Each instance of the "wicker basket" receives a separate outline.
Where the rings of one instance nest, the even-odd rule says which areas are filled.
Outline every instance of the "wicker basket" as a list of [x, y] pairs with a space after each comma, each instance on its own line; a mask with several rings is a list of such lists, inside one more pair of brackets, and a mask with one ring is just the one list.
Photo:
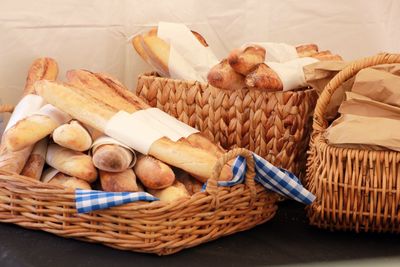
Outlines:
[[311, 224], [321, 228], [328, 228], [332, 230], [349, 230], [370, 232], [400, 232], [400, 153], [392, 151], [379, 151], [358, 149], [342, 148], [329, 145], [323, 137], [323, 133], [329, 124], [324, 118], [324, 114], [333, 93], [342, 83], [354, 76], [361, 70], [371, 66], [388, 63], [400, 63], [400, 55], [386, 54], [380, 54], [375, 56], [355, 61], [336, 75], [325, 88], [317, 103], [314, 116], [313, 133], [311, 138], [306, 180], [308, 189], [316, 195], [317, 199], [308, 209], [308, 215]]
[[276, 92], [269, 92], [247, 89], [230, 91], [218, 89], [204, 83], [185, 81], [158, 77], [155, 73], [139, 75], [136, 93], [153, 107], [157, 107], [202, 132], [210, 139], [220, 143], [224, 148], [229, 149], [240, 147], [246, 148], [265, 158], [273, 164], [287, 169], [301, 178], [305, 173], [306, 151], [308, 147], [309, 136], [311, 125], [312, 113], [316, 102], [317, 96], [314, 90], [310, 89], [298, 91]]
[[[74, 238], [90, 242], [97, 242], [114, 248], [163, 255], [169, 254], [240, 231], [246, 230], [269, 220], [274, 216], [277, 209], [277, 194], [266, 191], [262, 186], [254, 183], [254, 161], [250, 151], [243, 149], [235, 149], [227, 153], [217, 162], [212, 176], [208, 181], [206, 192], [199, 192], [188, 198], [169, 203], [157, 201], [152, 203], [142, 202], [131, 203], [120, 206], [85, 214], [78, 214], [75, 207], [75, 196], [73, 190], [54, 185], [47, 184], [25, 177], [0, 171], [0, 222], [13, 223], [28, 228], [46, 231], [63, 237]], [[246, 156], [248, 166], [245, 183], [229, 187], [217, 187], [217, 178], [225, 162], [236, 157], [238, 155]]]

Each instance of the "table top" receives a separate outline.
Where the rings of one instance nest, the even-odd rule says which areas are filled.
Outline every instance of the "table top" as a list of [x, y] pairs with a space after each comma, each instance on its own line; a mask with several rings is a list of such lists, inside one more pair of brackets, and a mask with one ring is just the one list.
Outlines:
[[278, 214], [270, 221], [247, 231], [231, 235], [193, 248], [187, 249], [170, 256], [160, 256], [117, 250], [102, 245], [64, 238], [40, 231], [30, 230], [11, 224], [0, 224], [0, 266], [4, 267], [13, 266], [25, 267], [30, 266], [94, 266], [98, 267], [107, 266], [129, 267], [136, 266], [189, 266], [232, 266], [313, 265], [318, 266], [322, 265], [335, 266], [340, 261], [341, 266], [359, 264], [374, 266], [400, 266], [400, 236], [393, 234], [374, 234], [346, 232], [333, 232], [309, 226], [303, 206], [292, 201], [286, 201], [279, 204]]

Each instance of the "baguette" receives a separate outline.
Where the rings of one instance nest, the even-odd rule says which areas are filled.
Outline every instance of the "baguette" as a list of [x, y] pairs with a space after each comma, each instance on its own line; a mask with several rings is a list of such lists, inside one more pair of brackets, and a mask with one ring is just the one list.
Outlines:
[[149, 193], [156, 197], [161, 201], [168, 202], [172, 202], [183, 198], [190, 197], [190, 195], [183, 184], [177, 181], [175, 181], [172, 185], [166, 188], [158, 190], [154, 189], [147, 189]]
[[[55, 80], [57, 76], [58, 72], [58, 66], [55, 60], [48, 58], [39, 58], [34, 61], [29, 69], [23, 94], [23, 96], [34, 93], [33, 83], [38, 80], [46, 79], [47, 80]], [[29, 146], [21, 150], [17, 151], [8, 150], [4, 141], [4, 134], [0, 146], [0, 169], [15, 173], [20, 174], [24, 167], [28, 159], [33, 148], [33, 146]]]
[[295, 48], [299, 57], [308, 57], [312, 56], [318, 52], [318, 46], [315, 44], [304, 44], [302, 45], [296, 46]]
[[203, 184], [196, 179], [190, 176], [188, 173], [181, 170], [177, 170], [176, 173], [176, 180], [183, 184], [190, 195], [192, 195], [198, 192], [200, 192], [203, 186]]
[[45, 162], [48, 142], [48, 138], [45, 138], [40, 141], [36, 143], [31, 154], [30, 155], [21, 173], [21, 175], [33, 178], [37, 180], [39, 180], [42, 175], [43, 169]]
[[132, 169], [128, 169], [124, 171], [115, 173], [113, 172], [99, 171], [100, 180], [103, 191], [114, 192], [135, 192], [140, 191], [136, 181], [136, 176]]
[[[34, 84], [36, 91], [48, 102], [69, 114], [74, 118], [102, 132], [105, 131], [108, 121], [117, 113], [118, 109], [112, 107], [93, 97], [84, 91], [75, 89], [55, 82], [45, 81], [40, 81]], [[149, 151], [149, 155], [153, 156], [158, 159], [170, 165], [180, 168], [201, 178], [202, 182], [207, 180], [211, 176], [213, 168], [217, 161], [218, 157], [202, 149], [196, 148], [184, 142], [174, 142], [166, 138], [161, 138], [153, 143]], [[220, 180], [228, 180], [232, 178], [232, 173], [230, 169], [225, 168], [221, 173]]]
[[246, 75], [252, 71], [257, 65], [265, 61], [266, 52], [265, 48], [258, 45], [248, 45], [231, 51], [228, 57], [228, 61], [233, 70], [239, 74]]
[[228, 60], [224, 59], [218, 64], [211, 68], [207, 76], [208, 82], [213, 86], [221, 89], [232, 90], [238, 90], [246, 87], [245, 80], [245, 76], [242, 75], [234, 71], [234, 70], [229, 64]]
[[60, 126], [55, 129], [52, 135], [54, 142], [62, 146], [73, 150], [82, 152], [87, 150], [91, 147], [92, 143], [92, 138], [88, 132], [78, 121], [72, 121], [68, 124], [64, 124]]
[[56, 144], [52, 144], [48, 146], [46, 158], [46, 162], [47, 164], [63, 173], [86, 181], [90, 183], [96, 180], [97, 176], [97, 172], [92, 162], [91, 157], [85, 154], [62, 147]]
[[145, 187], [151, 189], [162, 189], [172, 185], [175, 180], [175, 175], [171, 168], [166, 164], [150, 156], [141, 155], [139, 156], [135, 165], [134, 170], [138, 178]]
[[276, 73], [264, 63], [261, 63], [251, 72], [247, 75], [245, 81], [247, 86], [270, 91], [281, 91], [283, 90], [283, 86], [282, 82]]
[[133, 158], [133, 153], [126, 148], [118, 145], [112, 144], [106, 144], [102, 145], [94, 151], [92, 159], [94, 166], [101, 170], [109, 172], [121, 172], [127, 170], [132, 162]]
[[90, 190], [91, 188], [90, 184], [86, 181], [75, 177], [64, 174], [65, 173], [58, 172], [54, 177], [50, 179], [47, 183], [51, 184], [60, 185], [67, 188], [77, 189], [81, 189]]

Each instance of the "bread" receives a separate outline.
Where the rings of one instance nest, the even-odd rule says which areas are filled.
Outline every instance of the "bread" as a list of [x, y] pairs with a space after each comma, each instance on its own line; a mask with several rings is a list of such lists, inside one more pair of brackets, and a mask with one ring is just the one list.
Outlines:
[[207, 76], [208, 83], [213, 86], [221, 89], [234, 90], [238, 90], [246, 87], [245, 80], [245, 76], [242, 75], [234, 71], [234, 70], [229, 64], [228, 60], [224, 59], [218, 64], [211, 68]]
[[131, 151], [124, 147], [118, 145], [112, 144], [105, 144], [96, 149], [93, 153], [92, 159], [94, 166], [101, 170], [109, 172], [121, 172], [127, 170], [131, 164], [133, 159], [133, 155]]
[[176, 174], [176, 180], [183, 184], [190, 195], [192, 195], [198, 192], [200, 192], [203, 186], [204, 185], [193, 177], [191, 177], [188, 173], [181, 170], [179, 170], [175, 172]]
[[266, 54], [265, 48], [258, 45], [248, 45], [243, 47], [232, 50], [227, 58], [230, 65], [234, 71], [243, 75], [246, 75], [252, 70], [260, 63], [264, 63]]
[[338, 55], [328, 54], [320, 54], [318, 53], [312, 56], [312, 57], [317, 59], [321, 61], [343, 61], [342, 57]]
[[69, 123], [61, 125], [55, 129], [52, 135], [54, 142], [64, 147], [77, 151], [86, 151], [91, 147], [92, 143], [92, 139], [88, 131], [77, 121], [74, 120]]
[[302, 45], [296, 46], [296, 50], [299, 57], [309, 57], [317, 53], [318, 51], [318, 46], [315, 44], [304, 44]]
[[251, 72], [246, 76], [245, 82], [248, 87], [253, 87], [257, 89], [260, 89], [270, 91], [281, 91], [283, 90], [283, 86], [282, 82], [276, 73], [264, 63], [261, 63]]
[[168, 202], [172, 202], [183, 198], [190, 197], [190, 195], [183, 184], [177, 181], [175, 181], [172, 185], [166, 188], [158, 190], [152, 189], [148, 189], [148, 192], [159, 199], [161, 201]]
[[40, 141], [36, 143], [21, 173], [21, 175], [33, 178], [37, 180], [39, 180], [42, 175], [43, 169], [45, 162], [48, 142], [48, 138], [45, 138]]
[[59, 171], [68, 175], [73, 176], [86, 181], [90, 183], [96, 180], [97, 176], [97, 172], [92, 162], [91, 157], [85, 154], [62, 147], [56, 144], [52, 144], [48, 146], [46, 158], [46, 163]]
[[[118, 110], [93, 97], [82, 90], [77, 90], [68, 86], [54, 82], [44, 81], [35, 83], [35, 90], [48, 102], [69, 114], [74, 118], [104, 133], [108, 121], [116, 114]], [[184, 142], [174, 142], [166, 138], [161, 138], [153, 143], [149, 150], [149, 154], [162, 161], [168, 164], [182, 169], [190, 173], [201, 177], [204, 181], [211, 177], [213, 168], [217, 161], [217, 156], [210, 153], [202, 149], [196, 148]], [[222, 173], [220, 179], [225, 180], [231, 179], [232, 173], [230, 169], [225, 169]]]
[[[42, 79], [51, 80], [56, 80], [58, 72], [58, 67], [57, 62], [50, 58], [39, 58], [34, 61], [31, 66], [28, 72], [27, 78], [23, 95], [32, 94], [34, 93], [33, 83], [37, 81]], [[17, 151], [10, 151], [6, 146], [3, 135], [2, 141], [0, 147], [0, 169], [15, 173], [20, 174], [24, 167], [28, 159], [33, 148], [33, 146], [29, 146], [21, 150]]]
[[171, 168], [167, 165], [159, 160], [156, 159], [150, 156], [140, 155], [138, 158], [136, 163], [134, 167], [134, 170], [138, 178], [141, 182], [146, 188], [155, 189], [162, 189], [172, 185], [175, 180], [175, 175]]
[[136, 176], [132, 169], [128, 169], [122, 172], [113, 172], [99, 171], [100, 180], [103, 191], [114, 192], [136, 192], [140, 190], [136, 182]]
[[42, 139], [54, 131], [57, 127], [66, 122], [70, 120], [69, 116], [63, 112], [57, 109], [51, 105], [46, 105], [38, 111], [43, 114], [34, 114], [27, 117], [19, 121], [13, 126], [5, 132], [4, 140], [5, 144], [9, 150], [13, 151], [17, 151], [29, 146], [34, 145], [38, 141]]
[[78, 189], [90, 190], [91, 188], [90, 184], [86, 181], [75, 177], [64, 174], [64, 173], [59, 172], [47, 183], [52, 184], [60, 185], [67, 188]]

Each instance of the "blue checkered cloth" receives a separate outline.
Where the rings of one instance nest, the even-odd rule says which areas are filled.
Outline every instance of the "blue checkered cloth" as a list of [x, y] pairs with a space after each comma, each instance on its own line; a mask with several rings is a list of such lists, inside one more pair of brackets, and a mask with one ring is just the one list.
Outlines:
[[[255, 162], [255, 181], [261, 184], [267, 189], [275, 192], [283, 196], [300, 202], [307, 205], [312, 203], [315, 199], [314, 195], [302, 186], [301, 182], [299, 180], [295, 175], [284, 169], [276, 167], [261, 157], [253, 153], [253, 155]], [[79, 213], [84, 213], [136, 201], [154, 201], [158, 199], [148, 193], [142, 192], [130, 193], [132, 192], [107, 192], [92, 190], [82, 190], [78, 189], [76, 192], [76, 207]], [[240, 183], [243, 183], [246, 171], [246, 161], [244, 157], [238, 156], [235, 161], [232, 168], [233, 172], [233, 179], [230, 181], [219, 181], [218, 186], [233, 186]], [[205, 183], [202, 190], [205, 190], [206, 185]]]

